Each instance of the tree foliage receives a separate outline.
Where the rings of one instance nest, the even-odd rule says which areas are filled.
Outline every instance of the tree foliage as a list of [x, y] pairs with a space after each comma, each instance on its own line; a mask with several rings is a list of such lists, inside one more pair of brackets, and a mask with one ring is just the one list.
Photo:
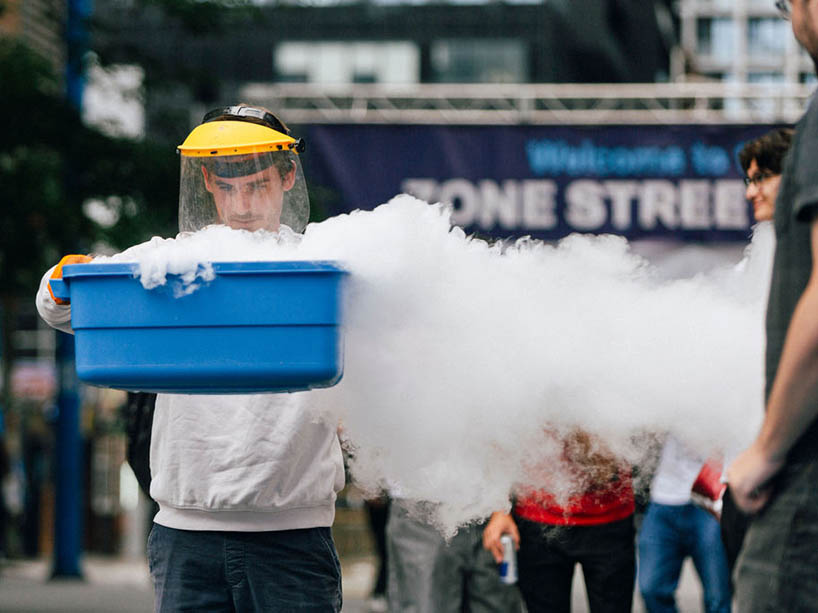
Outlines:
[[[32, 300], [43, 272], [65, 253], [88, 253], [101, 241], [119, 249], [141, 242], [155, 234], [175, 235], [178, 188], [178, 162], [172, 148], [151, 143], [110, 137], [82, 124], [78, 112], [65, 101], [50, 63], [18, 41], [0, 37], [0, 81], [2, 88], [0, 99], [0, 192], [3, 204], [2, 223], [0, 227], [0, 297], [2, 301], [2, 341], [4, 405], [10, 400], [9, 377], [15, 352], [13, 331], [20, 300]], [[84, 214], [84, 203], [94, 198], [110, 209], [114, 222], [103, 227]]]
[[[82, 124], [78, 112], [69, 106], [59, 94], [50, 64], [19, 42], [3, 39], [0, 43], [0, 81], [3, 85], [3, 94], [0, 98], [0, 115], [3, 119], [3, 136], [0, 142], [0, 192], [5, 202], [4, 221], [0, 230], [0, 286], [4, 293], [26, 293], [32, 290], [45, 268], [63, 252], [88, 252], [98, 241], [106, 241], [118, 249], [139, 242], [154, 233], [172, 233], [176, 207], [178, 162], [172, 152], [151, 143], [112, 138]], [[83, 214], [83, 204], [91, 198], [98, 199], [114, 210], [119, 221], [109, 227], [102, 227]]]
[[[89, 253], [101, 242], [119, 250], [148, 239], [152, 235], [174, 236], [177, 226], [178, 179], [179, 165], [173, 146], [165, 142], [139, 141], [111, 137], [82, 123], [79, 112], [66, 101], [62, 85], [50, 62], [14, 38], [0, 36], [0, 192], [4, 204], [0, 232], [0, 308], [2, 314], [0, 352], [3, 364], [3, 396], [0, 407], [10, 401], [9, 378], [15, 353], [13, 332], [20, 301], [32, 299], [44, 271], [66, 253]], [[216, 32], [230, 26], [231, 19], [256, 10], [251, 0], [135, 0], [134, 10], [158, 11], [164, 19], [179, 22], [188, 31], [196, 33]], [[202, 75], [189, 75], [155, 63], [155, 59], [140, 56], [138, 49], [118, 49], [111, 59], [144, 66], [147, 84], [195, 86]], [[107, 26], [93, 18], [85, 26], [90, 28], [92, 50], [105, 63], [110, 44], [115, 44], [116, 36], [98, 36]], [[109, 223], [99, 225], [84, 212], [89, 200], [108, 211]], [[174, 139], [176, 131], [187, 127], [174, 115], [168, 119], [175, 132], [166, 131], [164, 137]], [[69, 57], [83, 57], [82, 50], [69, 49]], [[0, 13], [6, 5], [0, 0]]]

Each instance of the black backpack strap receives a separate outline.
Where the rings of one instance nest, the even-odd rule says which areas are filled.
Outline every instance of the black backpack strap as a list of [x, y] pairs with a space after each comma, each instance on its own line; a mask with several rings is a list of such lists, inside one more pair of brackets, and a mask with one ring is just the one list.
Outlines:
[[146, 495], [150, 498], [150, 454], [151, 434], [156, 398], [156, 394], [140, 392], [136, 393], [129, 393], [125, 409], [126, 413], [125, 417], [127, 444], [126, 454], [127, 460], [134, 473], [141, 488]]

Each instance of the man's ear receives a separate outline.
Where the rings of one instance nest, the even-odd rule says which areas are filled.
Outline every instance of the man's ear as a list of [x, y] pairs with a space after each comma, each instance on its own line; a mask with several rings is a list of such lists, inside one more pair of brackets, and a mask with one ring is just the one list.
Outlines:
[[296, 177], [296, 163], [293, 161], [291, 161], [291, 167], [290, 171], [285, 174], [282, 178], [282, 187], [284, 191], [289, 191], [294, 185]]

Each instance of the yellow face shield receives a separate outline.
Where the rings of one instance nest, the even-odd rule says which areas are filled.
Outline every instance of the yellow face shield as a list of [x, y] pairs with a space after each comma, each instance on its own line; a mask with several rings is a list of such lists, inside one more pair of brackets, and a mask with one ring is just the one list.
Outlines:
[[303, 231], [309, 216], [309, 203], [306, 186], [298, 155], [304, 148], [303, 141], [290, 136], [286, 127], [269, 112], [251, 107], [238, 106], [218, 109], [205, 115], [203, 123], [195, 128], [178, 148], [181, 158], [179, 225], [181, 231], [195, 231], [212, 224], [224, 224], [237, 229], [277, 231], [282, 224], [297, 232]]

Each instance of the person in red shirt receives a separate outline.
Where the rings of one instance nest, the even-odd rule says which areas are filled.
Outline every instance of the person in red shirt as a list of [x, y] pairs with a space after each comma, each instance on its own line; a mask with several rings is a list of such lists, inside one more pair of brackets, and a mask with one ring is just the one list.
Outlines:
[[561, 497], [548, 490], [519, 491], [511, 513], [495, 512], [484, 530], [483, 543], [499, 563], [502, 559], [501, 535], [510, 534], [518, 550], [517, 560], [520, 589], [529, 613], [548, 612], [570, 612], [573, 571], [578, 562], [582, 567], [591, 613], [609, 613], [630, 612], [632, 605], [636, 565], [635, 559], [634, 494], [630, 467], [608, 451], [600, 440], [579, 429], [575, 429], [562, 438], [561, 469], [553, 472], [568, 477], [572, 485], [570, 494]]

